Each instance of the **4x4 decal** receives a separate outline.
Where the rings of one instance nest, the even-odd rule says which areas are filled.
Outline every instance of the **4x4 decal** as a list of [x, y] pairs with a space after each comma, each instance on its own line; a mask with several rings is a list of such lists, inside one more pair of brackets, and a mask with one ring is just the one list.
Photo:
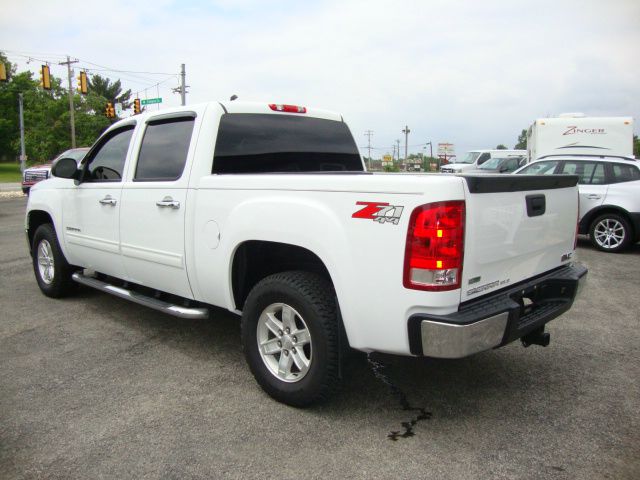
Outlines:
[[388, 203], [380, 202], [356, 202], [356, 205], [365, 206], [352, 214], [352, 218], [369, 219], [381, 223], [391, 222], [396, 225], [398, 224], [404, 208], [403, 206], [393, 206]]

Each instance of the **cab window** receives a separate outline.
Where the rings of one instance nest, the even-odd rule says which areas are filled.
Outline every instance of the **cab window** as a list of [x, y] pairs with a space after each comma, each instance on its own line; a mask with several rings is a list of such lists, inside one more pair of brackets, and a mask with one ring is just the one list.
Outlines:
[[129, 145], [133, 134], [134, 126], [128, 126], [109, 133], [94, 150], [90, 152], [83, 178], [84, 182], [118, 182], [122, 180], [123, 172]]
[[151, 122], [147, 125], [138, 157], [134, 181], [171, 181], [179, 179], [182, 175], [186, 161], [195, 121], [193, 117], [185, 117]]

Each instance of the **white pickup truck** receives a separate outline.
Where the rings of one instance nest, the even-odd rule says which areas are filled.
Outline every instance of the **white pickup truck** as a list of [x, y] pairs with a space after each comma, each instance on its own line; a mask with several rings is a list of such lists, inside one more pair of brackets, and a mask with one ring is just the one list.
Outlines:
[[117, 122], [101, 136], [78, 167], [73, 159], [61, 159], [52, 167], [55, 177], [34, 186], [28, 201], [25, 226], [38, 285], [45, 295], [60, 298], [80, 283], [182, 318], [206, 318], [212, 305], [241, 315], [241, 341], [250, 369], [262, 388], [277, 400], [299, 407], [327, 398], [338, 382], [345, 347], [402, 355], [459, 358], [521, 339], [524, 344], [549, 344], [545, 324], [570, 308], [586, 275], [586, 269], [573, 261], [578, 203], [576, 176], [463, 176], [432, 174], [373, 174], [366, 172], [350, 131], [339, 114], [289, 105], [228, 102], [196, 105], [135, 116]]

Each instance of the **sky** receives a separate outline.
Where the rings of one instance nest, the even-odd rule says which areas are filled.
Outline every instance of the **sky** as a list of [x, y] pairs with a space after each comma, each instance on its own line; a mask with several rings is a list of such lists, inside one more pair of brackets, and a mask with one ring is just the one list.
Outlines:
[[392, 145], [399, 139], [404, 155], [405, 139], [402, 130], [409, 126], [408, 153], [430, 152], [427, 143], [452, 142], [459, 157], [470, 149], [493, 148], [502, 143], [512, 149], [520, 132], [538, 118], [577, 111], [592, 116], [634, 116], [636, 135], [640, 130], [640, 1], [636, 0], [487, 0], [477, 1], [241, 0], [141, 0], [85, 1], [0, 0], [0, 48], [19, 69], [37, 71], [43, 60], [51, 62], [52, 75], [66, 78], [66, 67], [58, 64], [67, 55], [80, 61], [73, 66], [117, 80], [142, 98], [163, 97], [159, 109], [179, 105], [181, 97], [170, 90], [178, 86], [180, 65], [186, 64], [187, 104], [227, 99], [234, 94], [241, 100], [310, 106], [342, 112], [362, 153], [368, 155], [366, 131], [370, 130], [373, 158], [392, 152]]

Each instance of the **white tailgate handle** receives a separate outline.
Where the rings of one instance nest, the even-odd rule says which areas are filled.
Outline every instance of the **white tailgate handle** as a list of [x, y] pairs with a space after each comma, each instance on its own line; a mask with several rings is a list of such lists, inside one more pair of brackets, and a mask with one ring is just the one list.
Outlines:
[[180, 207], [180, 202], [178, 201], [174, 201], [172, 197], [170, 196], [165, 196], [162, 201], [157, 201], [156, 204], [158, 207], [165, 208], [179, 209]]

